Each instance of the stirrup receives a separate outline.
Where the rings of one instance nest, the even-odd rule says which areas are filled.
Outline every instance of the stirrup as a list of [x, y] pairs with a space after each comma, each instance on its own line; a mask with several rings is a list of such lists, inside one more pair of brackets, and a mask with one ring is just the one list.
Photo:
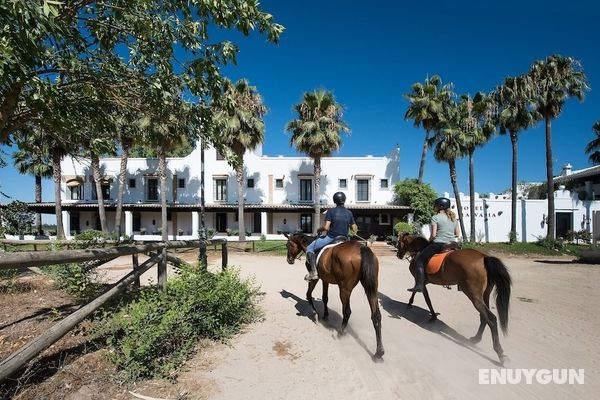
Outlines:
[[407, 291], [415, 293], [418, 292], [423, 292], [423, 286], [420, 286], [416, 285], [412, 288], [407, 289]]
[[315, 275], [311, 275], [310, 273], [306, 275], [304, 279], [309, 282], [315, 280], [319, 280], [318, 273], [313, 274]]

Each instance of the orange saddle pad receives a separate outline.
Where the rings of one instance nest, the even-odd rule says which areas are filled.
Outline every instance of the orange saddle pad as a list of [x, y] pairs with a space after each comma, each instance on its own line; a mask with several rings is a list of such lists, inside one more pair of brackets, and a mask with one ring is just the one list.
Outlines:
[[436, 274], [440, 269], [442, 264], [445, 259], [453, 250], [448, 250], [441, 253], [436, 254], [431, 257], [426, 266], [426, 273], [429, 274]]

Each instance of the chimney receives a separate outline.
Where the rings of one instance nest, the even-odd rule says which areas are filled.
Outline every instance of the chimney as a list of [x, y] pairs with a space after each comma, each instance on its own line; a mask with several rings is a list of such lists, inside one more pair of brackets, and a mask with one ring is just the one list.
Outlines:
[[568, 164], [563, 165], [562, 170], [562, 176], [568, 176], [572, 174], [572, 168], [571, 164], [567, 163]]

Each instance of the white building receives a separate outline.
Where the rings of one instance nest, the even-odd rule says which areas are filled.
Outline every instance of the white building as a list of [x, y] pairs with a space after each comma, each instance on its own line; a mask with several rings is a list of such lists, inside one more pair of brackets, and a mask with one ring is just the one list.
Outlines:
[[[314, 208], [313, 187], [313, 161], [307, 157], [265, 156], [261, 147], [244, 156], [245, 230], [255, 236], [266, 236], [299, 230], [312, 233]], [[344, 191], [347, 197], [346, 207], [353, 211], [361, 236], [368, 237], [373, 234], [383, 237], [392, 234], [393, 223], [408, 213], [408, 207], [394, 205], [393, 185], [399, 178], [399, 149], [394, 149], [388, 156], [342, 157], [322, 158], [322, 171], [319, 202], [322, 212], [333, 206], [332, 197], [335, 192]], [[201, 149], [199, 145], [193, 152], [184, 158], [167, 158], [168, 237], [197, 238], [200, 226]], [[121, 224], [126, 235], [158, 235], [161, 229], [160, 198], [160, 184], [157, 172], [157, 159], [129, 158], [123, 204], [124, 215]], [[205, 223], [207, 230], [224, 235], [238, 229], [237, 184], [234, 171], [213, 148], [208, 148], [205, 153]], [[87, 229], [99, 229], [98, 205], [89, 162], [66, 157], [61, 163], [62, 177], [63, 224], [68, 237]], [[114, 226], [114, 221], [120, 159], [116, 158], [103, 158], [101, 162], [103, 195], [109, 230]], [[34, 205], [36, 211], [53, 213], [53, 203]]]

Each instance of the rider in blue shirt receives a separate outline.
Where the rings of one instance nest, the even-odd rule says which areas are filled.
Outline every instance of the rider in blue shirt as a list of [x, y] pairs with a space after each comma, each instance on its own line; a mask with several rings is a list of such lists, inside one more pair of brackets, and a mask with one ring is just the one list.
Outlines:
[[327, 210], [325, 217], [325, 223], [322, 230], [321, 236], [308, 245], [307, 250], [307, 259], [310, 265], [310, 272], [306, 275], [305, 280], [309, 281], [318, 279], [318, 275], [316, 267], [316, 252], [334, 240], [338, 236], [347, 236], [349, 227], [355, 232], [357, 228], [352, 212], [344, 207], [346, 197], [343, 192], [336, 192], [333, 196], [333, 200], [337, 207]]

